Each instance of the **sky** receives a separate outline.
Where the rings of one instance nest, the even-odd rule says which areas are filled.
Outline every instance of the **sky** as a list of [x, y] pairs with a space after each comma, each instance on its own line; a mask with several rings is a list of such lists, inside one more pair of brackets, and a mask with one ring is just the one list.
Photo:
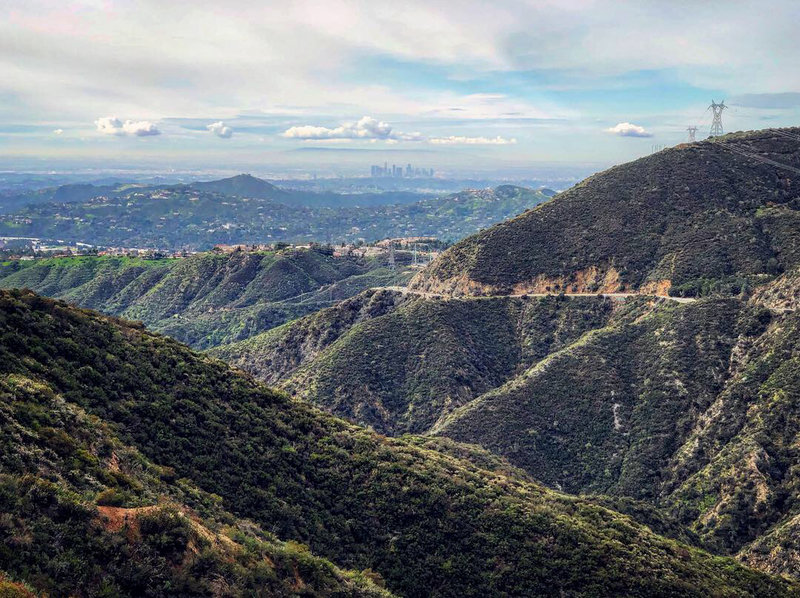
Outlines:
[[727, 131], [800, 125], [799, 6], [798, 0], [749, 2], [517, 0], [392, 0], [258, 0], [0, 0], [0, 168], [116, 167], [135, 164], [155, 168], [260, 168], [277, 172], [357, 171], [385, 161], [455, 172], [525, 169], [540, 164], [609, 164], [625, 161], [685, 140], [687, 125], [699, 126], [698, 137], [707, 136], [711, 119], [707, 108], [712, 99], [729, 105], [722, 118]]

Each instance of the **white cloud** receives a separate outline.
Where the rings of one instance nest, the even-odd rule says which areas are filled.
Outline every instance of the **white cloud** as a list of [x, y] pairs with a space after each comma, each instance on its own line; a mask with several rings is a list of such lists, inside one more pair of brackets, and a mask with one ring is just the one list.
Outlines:
[[387, 123], [365, 115], [357, 122], [344, 124], [334, 128], [310, 125], [296, 126], [291, 127], [282, 133], [282, 137], [309, 140], [352, 139], [396, 139], [398, 134], [392, 134], [392, 126]]
[[605, 129], [606, 132], [620, 136], [627, 137], [653, 137], [652, 133], [647, 131], [644, 127], [627, 122], [622, 122], [612, 127]]
[[100, 117], [95, 122], [97, 130], [103, 134], [119, 136], [131, 135], [136, 136], [150, 136], [159, 135], [160, 131], [155, 124], [149, 121], [135, 121], [127, 120], [123, 122], [118, 118], [113, 115], [108, 117]]
[[406, 133], [395, 130], [390, 124], [365, 115], [359, 121], [352, 123], [346, 123], [334, 128], [310, 125], [294, 126], [281, 133], [283, 137], [295, 139], [323, 141], [340, 141], [363, 140], [372, 142], [383, 140], [390, 144], [396, 143], [400, 141], [425, 142], [440, 145], [470, 144], [475, 145], [500, 145], [515, 144], [517, 139], [498, 136], [492, 138], [488, 137], [445, 136], [433, 137], [428, 137], [419, 132]]
[[94, 121], [98, 132], [111, 135], [118, 135], [120, 136], [125, 134], [122, 128], [122, 123], [117, 117], [101, 117]]
[[493, 138], [485, 137], [448, 136], [446, 137], [433, 137], [428, 140], [430, 143], [440, 145], [457, 145], [461, 144], [470, 145], [502, 145], [517, 144], [516, 138], [506, 138], [499, 136]]
[[223, 121], [219, 121], [206, 126], [206, 129], [218, 137], [226, 139], [230, 138], [233, 134], [233, 129], [230, 127], [225, 125]]
[[[671, 3], [652, 0], [624, 3], [609, 0], [509, 0], [492, 4], [479, 0], [408, 0], [401, 10], [389, 3], [360, 0], [298, 0], [288, 3], [247, 0], [194, 0], [192, 12], [181, 3], [146, 0], [119, 2], [84, 0], [78, 3], [43, 0], [6, 0], [6, 18], [0, 19], [0, 64], [4, 101], [0, 103], [0, 121], [10, 123], [68, 127], [63, 137], [82, 136], [81, 123], [90, 123], [100, 114], [136, 115], [172, 132], [166, 117], [193, 118], [200, 129], [220, 118], [240, 136], [239, 114], [290, 115], [295, 121], [275, 117], [270, 130], [286, 131], [291, 125], [328, 125], [317, 129], [291, 128], [293, 138], [330, 138], [338, 124], [358, 114], [378, 114], [399, 129], [421, 129], [431, 135], [519, 136], [518, 151], [561, 152], [589, 158], [607, 158], [603, 143], [578, 143], [572, 133], [582, 127], [595, 139], [605, 136], [603, 123], [626, 120], [636, 114], [660, 135], [668, 135], [666, 123], [694, 123], [705, 108], [690, 88], [710, 89], [707, 102], [718, 94], [783, 94], [775, 98], [745, 101], [794, 113], [777, 115], [774, 124], [797, 122], [792, 94], [800, 92], [800, 71], [795, 65], [800, 47], [795, 29], [800, 15], [798, 0], [773, 0], [767, 12], [753, 2], [694, 3], [691, 20]], [[629, 87], [657, 89], [674, 85], [675, 101], [667, 105], [620, 91]], [[726, 111], [726, 130], [754, 128], [759, 122], [750, 110]], [[568, 121], [544, 125], [565, 139], [563, 144], [552, 136], [523, 136], [519, 127], [540, 126], [531, 119]], [[617, 106], [595, 101], [597, 88], [621, 94]], [[616, 156], [625, 157], [637, 144], [615, 144]], [[104, 134], [123, 135], [122, 124], [101, 129]], [[402, 140], [396, 129], [375, 144]], [[58, 114], [58, 122], [42, 123], [42, 114]], [[464, 129], [440, 121], [467, 121]], [[41, 94], [41, 81], [48, 81], [48, 93]], [[164, 151], [183, 152], [178, 143]]]
[[62, 135], [64, 131], [60, 128], [56, 129], [52, 132], [56, 135]]

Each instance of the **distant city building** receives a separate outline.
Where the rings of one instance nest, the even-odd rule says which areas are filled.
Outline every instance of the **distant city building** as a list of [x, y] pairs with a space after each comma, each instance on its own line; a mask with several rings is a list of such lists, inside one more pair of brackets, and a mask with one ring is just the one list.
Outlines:
[[414, 167], [408, 163], [405, 168], [394, 164], [390, 167], [386, 161], [383, 166], [377, 165], [372, 165], [370, 169], [370, 175], [375, 178], [382, 177], [407, 178], [422, 177], [429, 178], [434, 176], [434, 169], [429, 169]]

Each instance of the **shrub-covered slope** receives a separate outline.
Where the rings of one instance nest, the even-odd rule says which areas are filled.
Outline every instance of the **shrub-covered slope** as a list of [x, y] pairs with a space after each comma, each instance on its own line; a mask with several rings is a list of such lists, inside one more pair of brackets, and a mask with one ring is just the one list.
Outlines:
[[246, 338], [355, 294], [369, 287], [393, 284], [406, 280], [409, 275], [402, 270], [390, 271], [378, 259], [337, 258], [315, 250], [289, 250], [275, 252], [236, 252], [227, 254], [205, 253], [182, 259], [150, 260], [108, 257], [53, 258], [44, 260], [12, 262], [0, 268], [0, 288], [29, 288], [37, 292], [110, 314], [143, 321], [149, 327], [200, 348]]
[[[462, 294], [484, 293], [503, 294], [513, 289], [547, 290], [574, 289], [580, 292], [631, 289], [667, 291], [671, 287], [677, 291], [696, 289], [702, 281], [740, 279], [739, 283], [754, 275], [772, 275], [799, 262], [798, 228], [800, 201], [798, 175], [762, 160], [770, 160], [800, 169], [800, 152], [797, 143], [767, 130], [727, 136], [668, 149], [593, 176], [533, 210], [463, 240], [444, 254], [413, 282], [417, 288]], [[743, 156], [740, 151], [756, 154], [761, 160]]]
[[218, 348], [217, 354], [338, 414], [395, 435], [411, 430], [444, 436], [487, 448], [554, 488], [577, 493], [598, 493], [645, 501], [686, 526], [705, 546], [780, 573], [800, 575], [800, 553], [792, 539], [800, 506], [796, 441], [800, 434], [800, 421], [796, 416], [800, 345], [800, 277], [796, 269], [755, 290], [753, 299], [716, 297], [685, 304], [644, 297], [617, 303], [602, 298], [492, 298], [428, 299], [384, 291], [367, 293], [244, 342]]
[[797, 410], [800, 381], [800, 279], [795, 269], [756, 291], [752, 299], [705, 299], [690, 305], [662, 304], [658, 309], [632, 319], [619, 314], [609, 326], [588, 333], [576, 343], [534, 365], [529, 371], [452, 412], [433, 432], [477, 444], [504, 456], [539, 480], [571, 492], [600, 492], [650, 501], [691, 528], [706, 546], [780, 573], [800, 574], [800, 553], [792, 537], [800, 507], [800, 480], [797, 475], [799, 424]]
[[[121, 442], [112, 427], [55, 392], [52, 384], [3, 370], [0, 377], [0, 568], [14, 580], [26, 582], [30, 589], [52, 596], [179, 596], [240, 595], [282, 596], [297, 594], [312, 596], [388, 596], [388, 592], [373, 585], [367, 574], [343, 572], [327, 561], [311, 555], [304, 545], [294, 542], [283, 543], [253, 523], [237, 519], [219, 506], [219, 497], [202, 491], [186, 479], [179, 479], [173, 468], [156, 466], [135, 449]], [[0, 572], [0, 596], [15, 596], [4, 583]]]
[[642, 306], [630, 305], [609, 326], [595, 330], [561, 351], [551, 354], [505, 384], [483, 395], [456, 412], [438, 426], [435, 433], [478, 444], [505, 456], [540, 480], [570, 492], [600, 492], [650, 499], [657, 496], [668, 463], [723, 387], [731, 353], [743, 326], [743, 304], [733, 298], [682, 305], [661, 302], [642, 316]]
[[[349, 567], [372, 568], [385, 578], [389, 589], [405, 596], [446, 595], [693, 596], [781, 596], [797, 592], [790, 584], [660, 537], [628, 518], [606, 509], [409, 442], [384, 438], [347, 424], [269, 390], [212, 359], [197, 354], [179, 344], [130, 325], [27, 293], [0, 292], [0, 373], [8, 385], [44, 385], [48, 390], [33, 390], [35, 403], [41, 394], [56, 393], [70, 410], [83, 410], [161, 467], [173, 467], [176, 478], [190, 477], [202, 490], [220, 495], [222, 506], [253, 520], [283, 537], [308, 542], [314, 551]], [[52, 517], [71, 530], [73, 507], [59, 511], [59, 502], [38, 491], [31, 496], [24, 485], [11, 496], [22, 496], [21, 508], [29, 518]], [[144, 516], [142, 534], [185, 521], [169, 512], [165, 517]], [[35, 443], [53, 442], [59, 451], [69, 451], [72, 443], [55, 434], [33, 429]], [[105, 453], [93, 454], [77, 442], [75, 458], [103, 470]], [[156, 537], [156, 549], [169, 553], [180, 544], [170, 532]], [[24, 457], [4, 447], [4, 475]], [[31, 411], [47, 428], [51, 408]], [[10, 388], [3, 407], [13, 409], [17, 390]], [[0, 568], [11, 568], [15, 554], [0, 558]]]
[[215, 354], [334, 413], [391, 435], [426, 432], [447, 413], [511, 378], [542, 358], [576, 340], [585, 332], [605, 325], [612, 313], [612, 300], [593, 297], [571, 300], [556, 298], [504, 298], [449, 300], [430, 300], [391, 291], [368, 291], [345, 302], [251, 339], [216, 349]]

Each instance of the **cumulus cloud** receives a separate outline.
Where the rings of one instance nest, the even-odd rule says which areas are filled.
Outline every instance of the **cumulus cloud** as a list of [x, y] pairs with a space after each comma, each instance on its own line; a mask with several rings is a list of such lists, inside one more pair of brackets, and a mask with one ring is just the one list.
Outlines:
[[231, 137], [233, 133], [233, 129], [230, 127], [225, 125], [223, 121], [220, 121], [207, 125], [206, 129], [215, 135], [221, 138], [227, 139]]
[[419, 132], [406, 133], [395, 130], [390, 124], [365, 115], [359, 121], [352, 123], [346, 123], [335, 128], [309, 125], [293, 126], [282, 133], [282, 137], [306, 140], [383, 140], [389, 143], [396, 143], [400, 141], [426, 142], [442, 145], [471, 144], [476, 145], [504, 145], [517, 143], [515, 138], [491, 137], [483, 137], [449, 136], [433, 137], [428, 137]]
[[627, 122], [623, 122], [604, 130], [609, 133], [624, 137], [651, 137], [654, 135], [643, 127]]
[[64, 133], [63, 129], [59, 128], [57, 129], [56, 129], [52, 132], [56, 135], [60, 135]]
[[123, 122], [118, 118], [114, 116], [108, 117], [100, 117], [95, 122], [98, 131], [104, 134], [119, 136], [133, 135], [134, 136], [153, 136], [161, 133], [154, 123], [147, 121], [137, 121], [127, 120]]
[[498, 136], [492, 138], [479, 136], [480, 137], [452, 136], [444, 137], [433, 137], [428, 140], [431, 144], [446, 145], [457, 145], [461, 144], [468, 145], [502, 145], [517, 144], [516, 138], [505, 138]]
[[365, 116], [356, 122], [344, 124], [334, 128], [310, 125], [294, 126], [283, 132], [282, 137], [308, 140], [353, 139], [396, 139], [398, 134], [392, 134], [392, 126], [369, 116]]

